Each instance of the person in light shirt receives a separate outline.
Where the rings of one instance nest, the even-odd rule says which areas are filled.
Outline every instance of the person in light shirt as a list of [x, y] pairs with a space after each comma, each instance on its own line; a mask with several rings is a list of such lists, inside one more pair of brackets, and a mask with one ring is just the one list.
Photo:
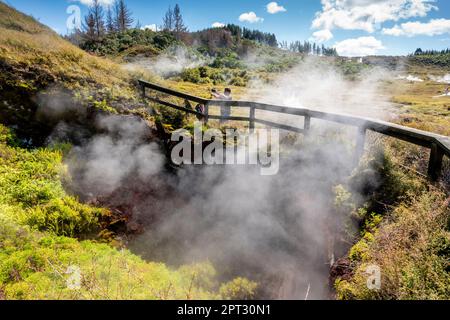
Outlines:
[[[223, 100], [230, 101], [232, 100], [232, 92], [230, 88], [225, 88], [224, 93], [222, 94], [216, 91], [218, 90], [214, 89], [213, 88], [212, 93], [213, 97], [219, 100]], [[222, 106], [221, 109], [221, 116], [224, 117], [229, 117], [231, 114], [231, 107], [229, 106]], [[220, 123], [222, 124], [226, 122], [228, 120], [221, 120]]]

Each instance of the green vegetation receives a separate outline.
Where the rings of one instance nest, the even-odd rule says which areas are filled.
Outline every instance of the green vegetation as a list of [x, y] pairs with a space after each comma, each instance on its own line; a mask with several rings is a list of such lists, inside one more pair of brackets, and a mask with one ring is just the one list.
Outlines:
[[450, 64], [450, 49], [442, 50], [443, 51], [429, 50], [424, 51], [419, 48], [414, 54], [410, 56], [410, 60], [416, 64], [427, 65], [434, 65], [438, 67], [448, 67]]
[[[117, 33], [111, 33], [106, 35], [100, 40], [89, 40], [83, 41], [80, 45], [81, 48], [87, 51], [104, 56], [117, 56], [121, 55], [132, 56], [139, 54], [143, 54], [149, 57], [158, 55], [164, 50], [172, 46], [178, 42], [171, 33], [163, 32], [156, 32], [149, 30], [130, 29], [123, 32]], [[72, 39], [69, 35], [68, 40]], [[134, 48], [134, 50], [130, 50], [130, 48]]]
[[[146, 262], [126, 250], [115, 248], [107, 243], [112, 235], [107, 230], [111, 214], [108, 210], [85, 205], [65, 192], [61, 181], [66, 174], [62, 162], [64, 146], [55, 147], [51, 149], [26, 150], [8, 145], [15, 142], [14, 136], [8, 129], [0, 124], [0, 297], [8, 299], [182, 299], [251, 298], [255, 295], [256, 284], [244, 279], [237, 279], [227, 284], [222, 285], [217, 281], [214, 269], [209, 263], [181, 267], [177, 270], [172, 270], [162, 264]], [[75, 288], [67, 287], [74, 275], [75, 269], [80, 271], [80, 286]]]
[[[355, 209], [356, 205], [349, 205], [348, 208], [353, 208], [353, 218], [360, 222], [360, 227], [358, 240], [348, 253], [349, 269], [346, 274], [338, 278], [335, 283], [337, 299], [397, 299], [401, 300], [446, 299], [450, 296], [450, 228], [449, 221], [450, 213], [448, 199], [444, 191], [433, 187], [413, 172], [408, 172], [398, 166], [405, 161], [400, 148], [392, 148], [380, 160], [369, 162], [368, 166], [380, 173], [381, 180], [379, 186], [368, 192], [369, 200], [361, 209]], [[381, 272], [381, 290], [370, 290], [367, 285], [369, 275], [367, 271], [369, 266], [378, 266]], [[370, 173], [366, 168], [355, 175], [353, 183], [357, 182], [362, 175]]]
[[[70, 145], [62, 144], [44, 148], [21, 148], [25, 143], [3, 124], [17, 127], [16, 132], [22, 132], [27, 125], [32, 125], [35, 132], [43, 137], [52, 132], [44, 130], [45, 124], [36, 120], [37, 105], [34, 98], [45, 90], [44, 98], [58, 92], [57, 97], [63, 97], [66, 104], [73, 104], [77, 108], [92, 109], [115, 114], [121, 105], [136, 106], [139, 97], [132, 81], [132, 77], [111, 61], [93, 56], [63, 40], [51, 30], [0, 2], [0, 87], [0, 202], [0, 299], [207, 299], [248, 298], [253, 296], [256, 284], [238, 279], [228, 284], [219, 281], [213, 267], [208, 263], [181, 267], [175, 271], [162, 264], [145, 261], [122, 248], [114, 233], [109, 229], [115, 218], [109, 210], [84, 204], [65, 190], [63, 181], [71, 181], [63, 162], [64, 154], [70, 150]], [[26, 131], [25, 137], [29, 137], [30, 131]]]

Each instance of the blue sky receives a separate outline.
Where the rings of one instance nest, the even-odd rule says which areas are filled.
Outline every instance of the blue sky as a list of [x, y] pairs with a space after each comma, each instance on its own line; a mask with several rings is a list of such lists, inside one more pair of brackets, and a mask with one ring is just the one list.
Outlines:
[[[419, 47], [425, 48], [442, 49], [450, 47], [450, 1], [444, 0], [280, 0], [268, 7], [270, 0], [228, 0], [224, 1], [180, 0], [176, 1], [162, 0], [126, 0], [136, 20], [139, 20], [142, 25], [161, 25], [162, 17], [169, 6], [179, 3], [186, 23], [191, 31], [209, 27], [214, 23], [233, 23], [247, 27], [275, 33], [278, 39], [289, 41], [314, 39], [328, 46], [336, 46], [342, 55], [356, 56], [370, 54], [395, 55], [407, 54]], [[86, 11], [89, 0], [6, 0], [5, 2], [30, 15], [63, 34], [67, 32], [66, 22], [69, 16], [66, 11], [70, 5], [78, 5], [83, 15]], [[113, 0], [100, 0], [106, 3]]]

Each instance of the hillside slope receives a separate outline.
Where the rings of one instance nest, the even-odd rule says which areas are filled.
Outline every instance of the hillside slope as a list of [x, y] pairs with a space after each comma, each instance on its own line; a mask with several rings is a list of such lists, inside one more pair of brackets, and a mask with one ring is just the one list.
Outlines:
[[0, 2], [0, 300], [7, 299], [185, 299], [244, 298], [253, 296], [256, 284], [240, 278], [226, 284], [221, 284], [212, 265], [208, 263], [184, 266], [172, 270], [164, 264], [146, 261], [124, 249], [120, 240], [111, 228], [124, 218], [113, 214], [111, 210], [82, 203], [65, 189], [65, 182], [71, 179], [63, 159], [72, 147], [64, 141], [53, 141], [52, 145], [43, 147], [45, 140], [59, 120], [79, 122], [80, 126], [88, 126], [94, 112], [109, 113], [126, 112], [128, 108], [139, 106], [131, 76], [114, 63], [90, 55], [75, 47], [35, 20]]
[[43, 143], [38, 135], [45, 136], [51, 132], [52, 128], [47, 119], [40, 119], [36, 116], [39, 108], [44, 109], [48, 107], [42, 105], [42, 95], [63, 94], [65, 98], [65, 104], [59, 110], [69, 103], [76, 104], [76, 108], [102, 107], [111, 111], [108, 107], [119, 107], [125, 105], [132, 105], [136, 100], [136, 96], [130, 76], [117, 65], [105, 59], [98, 58], [88, 54], [64, 40], [47, 27], [39, 23], [32, 18], [21, 13], [3, 3], [0, 3], [0, 95], [1, 105], [0, 122], [16, 128], [16, 133], [22, 138], [33, 136], [36, 144]]

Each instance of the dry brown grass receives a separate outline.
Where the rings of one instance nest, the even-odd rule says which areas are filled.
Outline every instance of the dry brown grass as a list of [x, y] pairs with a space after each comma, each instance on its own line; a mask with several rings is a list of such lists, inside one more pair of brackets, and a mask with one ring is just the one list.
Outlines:
[[391, 83], [386, 88], [387, 93], [392, 96], [392, 101], [399, 106], [393, 112], [400, 117], [396, 120], [402, 124], [411, 127], [449, 136], [450, 136], [450, 97], [442, 97], [436, 98], [436, 96], [442, 95], [448, 85], [431, 81], [428, 76], [440, 76], [450, 73], [450, 68], [447, 70], [440, 68], [429, 66], [428, 67], [415, 65], [409, 65], [407, 72], [424, 80], [423, 82], [418, 82], [396, 81]]
[[0, 85], [4, 84], [14, 87], [18, 86], [32, 90], [42, 89], [51, 84], [57, 83], [69, 89], [81, 89], [87, 86], [97, 89], [107, 87], [113, 87], [120, 88], [121, 95], [130, 96], [132, 92], [130, 86], [130, 76], [113, 62], [90, 55], [66, 41], [51, 30], [29, 17], [0, 2], [0, 59], [2, 72]]

